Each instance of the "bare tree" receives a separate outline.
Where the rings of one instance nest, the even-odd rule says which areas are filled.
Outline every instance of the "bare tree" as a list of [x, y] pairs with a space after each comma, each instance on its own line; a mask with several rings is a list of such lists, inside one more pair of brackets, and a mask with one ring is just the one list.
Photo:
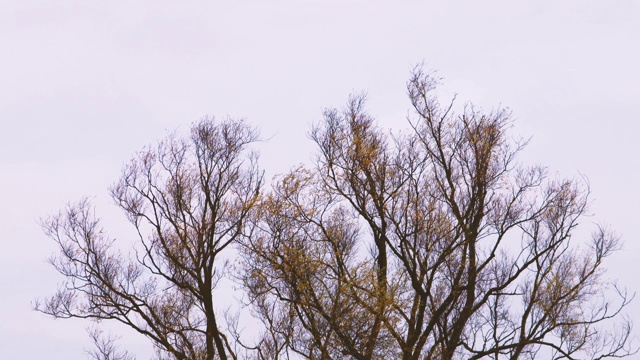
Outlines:
[[[412, 106], [408, 131], [393, 134], [381, 130], [366, 111], [364, 95], [352, 96], [344, 110], [330, 109], [310, 133], [319, 150], [311, 166], [300, 166], [275, 180], [271, 192], [261, 193], [262, 175], [248, 146], [257, 139], [257, 132], [243, 122], [204, 120], [194, 125], [189, 138], [170, 136], [155, 148], [142, 150], [126, 168], [110, 194], [139, 233], [135, 255], [122, 255], [101, 227], [88, 200], [84, 200], [43, 221], [45, 231], [59, 246], [59, 254], [50, 261], [66, 279], [57, 293], [35, 307], [58, 318], [83, 318], [119, 321], [149, 338], [157, 349], [157, 359], [404, 359], [595, 359], [624, 357], [638, 352], [632, 343], [630, 320], [621, 312], [633, 297], [605, 277], [604, 260], [621, 247], [618, 237], [606, 227], [597, 225], [591, 238], [581, 238], [577, 223], [587, 214], [589, 189], [587, 181], [551, 178], [543, 166], [524, 167], [515, 160], [526, 143], [508, 137], [511, 118], [507, 109], [484, 112], [469, 104], [456, 113], [453, 101], [443, 107], [433, 94], [439, 79], [417, 67], [407, 85]], [[262, 331], [256, 343], [241, 337], [237, 317], [223, 315], [213, 293], [219, 282], [229, 272], [228, 259], [237, 261], [233, 276], [243, 285], [250, 308]], [[96, 350], [89, 354], [97, 359], [130, 359], [130, 354], [117, 351], [112, 339], [93, 334]]]
[[408, 83], [408, 94], [414, 108], [409, 120], [412, 132], [390, 135], [379, 129], [364, 108], [364, 96], [351, 97], [345, 110], [328, 110], [310, 135], [320, 148], [313, 168], [297, 168], [277, 181], [271, 194], [261, 204], [254, 235], [244, 241], [243, 279], [256, 314], [266, 327], [257, 358], [274, 359], [295, 353], [308, 359], [523, 359], [528, 358], [569, 359], [623, 357], [637, 352], [631, 345], [631, 322], [620, 312], [631, 300], [627, 293], [604, 278], [603, 260], [619, 248], [619, 238], [605, 227], [597, 227], [590, 240], [573, 240], [579, 220], [587, 213], [589, 185], [580, 181], [549, 178], [545, 167], [523, 167], [514, 160], [526, 142], [510, 140], [507, 133], [511, 120], [507, 109], [484, 113], [468, 104], [459, 115], [453, 109], [453, 102], [442, 107], [433, 94], [438, 79], [417, 67]]
[[[111, 190], [112, 197], [138, 231], [140, 245], [132, 257], [125, 256], [113, 248], [114, 241], [102, 229], [89, 201], [84, 200], [43, 221], [44, 230], [59, 246], [60, 253], [51, 259], [51, 264], [67, 278], [56, 294], [36, 305], [37, 309], [58, 318], [81, 318], [114, 320], [123, 323], [149, 338], [156, 348], [158, 359], [237, 359], [235, 343], [230, 343], [220, 320], [213, 292], [226, 270], [221, 257], [244, 233], [249, 213], [258, 199], [262, 178], [253, 154], [247, 154], [247, 147], [257, 139], [257, 132], [242, 121], [226, 120], [219, 122], [206, 119], [192, 126], [190, 138], [170, 136], [155, 148], [148, 148], [138, 153], [124, 170], [121, 179]], [[112, 343], [94, 336], [98, 355], [103, 349], [113, 353]]]

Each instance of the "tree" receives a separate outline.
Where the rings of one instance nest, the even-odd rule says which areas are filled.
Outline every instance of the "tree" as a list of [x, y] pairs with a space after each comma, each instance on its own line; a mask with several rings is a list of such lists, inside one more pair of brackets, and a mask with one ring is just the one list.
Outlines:
[[[221, 359], [236, 358], [235, 344], [230, 343], [217, 317], [213, 291], [227, 270], [221, 262], [221, 255], [243, 235], [250, 212], [257, 202], [262, 182], [262, 174], [257, 167], [255, 155], [245, 156], [247, 146], [257, 139], [257, 132], [242, 121], [226, 120], [219, 122], [205, 119], [193, 126], [190, 137], [185, 139], [170, 136], [155, 148], [148, 148], [137, 154], [123, 172], [121, 179], [111, 190], [112, 197], [138, 231], [140, 247], [133, 258], [127, 258], [112, 248], [114, 241], [106, 235], [95, 216], [91, 204], [86, 199], [43, 221], [45, 232], [59, 245], [60, 253], [51, 259], [53, 266], [67, 279], [58, 292], [41, 304], [36, 305], [37, 309], [58, 318], [81, 318], [113, 320], [123, 323], [149, 338], [157, 350], [159, 359]], [[94, 337], [98, 349], [103, 349], [105, 343]]]
[[[366, 111], [364, 95], [351, 96], [344, 110], [329, 109], [310, 135], [319, 148], [312, 166], [300, 166], [276, 179], [270, 191], [262, 190], [262, 175], [252, 154], [244, 158], [248, 145], [257, 139], [256, 131], [242, 122], [205, 120], [194, 125], [190, 139], [171, 138], [137, 155], [110, 193], [137, 229], [141, 248], [133, 259], [114, 251], [113, 242], [103, 232], [86, 199], [43, 222], [46, 233], [58, 243], [61, 252], [51, 262], [68, 280], [59, 291], [37, 308], [56, 317], [74, 317], [118, 320], [148, 337], [158, 350], [158, 358], [177, 359], [482, 359], [558, 359], [622, 357], [637, 353], [631, 342], [631, 321], [621, 313], [633, 296], [605, 278], [603, 261], [621, 246], [619, 239], [609, 228], [597, 226], [590, 241], [576, 240], [578, 223], [587, 213], [589, 188], [586, 182], [548, 177], [546, 168], [521, 166], [515, 159], [527, 142], [509, 139], [510, 113], [505, 108], [486, 113], [468, 104], [458, 115], [452, 102], [443, 107], [433, 94], [439, 79], [417, 67], [408, 83], [408, 94], [413, 106], [409, 131], [392, 134], [381, 130]], [[213, 293], [219, 279], [228, 273], [222, 255], [236, 259], [232, 277], [242, 285], [255, 321], [263, 326], [255, 344], [243, 337], [236, 323], [221, 324]], [[99, 351], [117, 353], [112, 342], [95, 340]]]
[[[443, 107], [433, 94], [438, 79], [416, 68], [408, 84], [408, 92], [413, 108], [410, 133], [390, 135], [379, 129], [365, 109], [365, 96], [352, 97], [343, 111], [326, 110], [323, 121], [312, 129], [311, 137], [319, 149], [313, 168], [298, 168], [281, 177], [261, 206], [254, 236], [245, 240], [244, 283], [266, 329], [259, 357], [270, 360], [292, 351], [307, 359], [506, 359], [539, 358], [558, 359], [623, 357], [637, 352], [630, 345], [631, 322], [620, 313], [631, 299], [625, 291], [604, 279], [603, 260], [619, 248], [619, 238], [605, 227], [597, 227], [589, 242], [571, 239], [588, 206], [589, 185], [573, 180], [549, 178], [545, 167], [523, 167], [514, 160], [526, 143], [509, 139], [510, 113], [503, 108], [486, 114], [468, 104], [459, 115], [453, 111], [453, 102]], [[613, 331], [602, 324], [615, 318], [620, 320]]]

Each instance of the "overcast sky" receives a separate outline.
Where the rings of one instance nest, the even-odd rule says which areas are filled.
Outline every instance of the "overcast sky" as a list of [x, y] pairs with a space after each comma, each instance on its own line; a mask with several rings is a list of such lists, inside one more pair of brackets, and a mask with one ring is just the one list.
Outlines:
[[[520, 161], [549, 165], [552, 174], [569, 177], [587, 176], [591, 185], [594, 216], [583, 221], [587, 231], [594, 222], [606, 222], [625, 239], [625, 249], [609, 262], [610, 275], [634, 291], [640, 289], [640, 231], [638, 227], [640, 148], [638, 137], [640, 110], [640, 1], [562, 1], [175, 1], [0, 0], [0, 295], [0, 359], [85, 359], [84, 349], [88, 344], [83, 321], [54, 320], [31, 310], [31, 302], [54, 291], [61, 278], [44, 261], [55, 249], [38, 226], [38, 219], [83, 196], [92, 196], [110, 232], [118, 236], [131, 231], [106, 192], [134, 152], [175, 129], [185, 132], [191, 123], [206, 115], [242, 117], [255, 124], [269, 141], [260, 145], [262, 165], [272, 176], [309, 159], [314, 147], [306, 136], [310, 124], [320, 119], [324, 108], [342, 106], [352, 91], [367, 91], [370, 111], [383, 127], [404, 128], [408, 105], [405, 86], [411, 67], [421, 62], [444, 78], [441, 92], [446, 98], [456, 92], [462, 103], [470, 100], [488, 110], [499, 105], [512, 108], [516, 120], [514, 134], [533, 138]], [[122, 343], [146, 359], [146, 341], [128, 335]], [[629, 309], [629, 314], [640, 314], [640, 297]]]

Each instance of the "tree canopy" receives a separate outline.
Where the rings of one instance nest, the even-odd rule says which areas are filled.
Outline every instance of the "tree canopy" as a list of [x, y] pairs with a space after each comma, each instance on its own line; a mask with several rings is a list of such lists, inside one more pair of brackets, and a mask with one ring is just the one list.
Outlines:
[[[417, 67], [406, 84], [411, 106], [407, 130], [393, 133], [380, 128], [366, 109], [365, 95], [351, 96], [343, 109], [328, 109], [309, 135], [318, 148], [312, 161], [274, 179], [271, 187], [265, 185], [256, 154], [249, 148], [259, 137], [257, 130], [244, 121], [205, 119], [194, 124], [188, 137], [172, 136], [136, 154], [109, 192], [137, 231], [139, 248], [134, 256], [124, 256], [101, 226], [88, 199], [83, 200], [42, 221], [45, 231], [60, 247], [50, 263], [66, 278], [57, 293], [36, 304], [37, 309], [58, 318], [83, 318], [120, 321], [150, 339], [160, 359], [598, 359], [634, 355], [631, 321], [622, 311], [633, 297], [605, 276], [604, 260], [621, 247], [619, 238], [606, 226], [595, 226], [591, 238], [582, 238], [577, 230], [588, 209], [590, 188], [585, 180], [553, 178], [544, 166], [525, 166], [516, 160], [526, 143], [508, 134], [513, 121], [507, 108], [485, 112], [469, 104], [457, 113], [453, 101], [442, 105], [434, 94], [439, 79]], [[223, 276], [234, 280], [242, 290], [260, 335], [248, 334], [219, 304], [215, 290]], [[130, 358], [96, 333], [95, 359]]]

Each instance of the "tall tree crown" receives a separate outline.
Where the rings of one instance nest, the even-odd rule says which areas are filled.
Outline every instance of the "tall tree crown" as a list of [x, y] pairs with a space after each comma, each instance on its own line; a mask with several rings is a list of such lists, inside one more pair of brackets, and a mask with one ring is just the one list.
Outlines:
[[[46, 233], [58, 243], [61, 252], [51, 262], [67, 279], [58, 292], [37, 307], [52, 316], [117, 320], [151, 339], [161, 359], [482, 359], [596, 359], [627, 356], [637, 352], [631, 343], [631, 322], [620, 313], [632, 298], [604, 277], [603, 261], [621, 246], [618, 237], [606, 227], [597, 227], [590, 239], [576, 239], [576, 228], [588, 209], [588, 183], [549, 177], [546, 167], [521, 165], [515, 159], [526, 143], [510, 138], [511, 114], [506, 108], [485, 112], [469, 104], [456, 113], [453, 101], [443, 106], [434, 94], [439, 79], [416, 67], [406, 86], [412, 106], [408, 131], [393, 134], [380, 129], [366, 109], [364, 95], [353, 95], [343, 109], [328, 109], [309, 134], [317, 146], [315, 160], [275, 179], [272, 188], [265, 191], [255, 155], [247, 150], [259, 135], [243, 121], [206, 119], [194, 125], [189, 138], [171, 137], [136, 155], [110, 193], [139, 233], [139, 252], [131, 259], [116, 252], [85, 199], [43, 222]], [[214, 291], [220, 279], [230, 273], [223, 257], [236, 256], [232, 274], [244, 291], [255, 322], [262, 325], [257, 341], [244, 335], [232, 318], [223, 317]], [[97, 336], [95, 358], [116, 358], [113, 345]]]

